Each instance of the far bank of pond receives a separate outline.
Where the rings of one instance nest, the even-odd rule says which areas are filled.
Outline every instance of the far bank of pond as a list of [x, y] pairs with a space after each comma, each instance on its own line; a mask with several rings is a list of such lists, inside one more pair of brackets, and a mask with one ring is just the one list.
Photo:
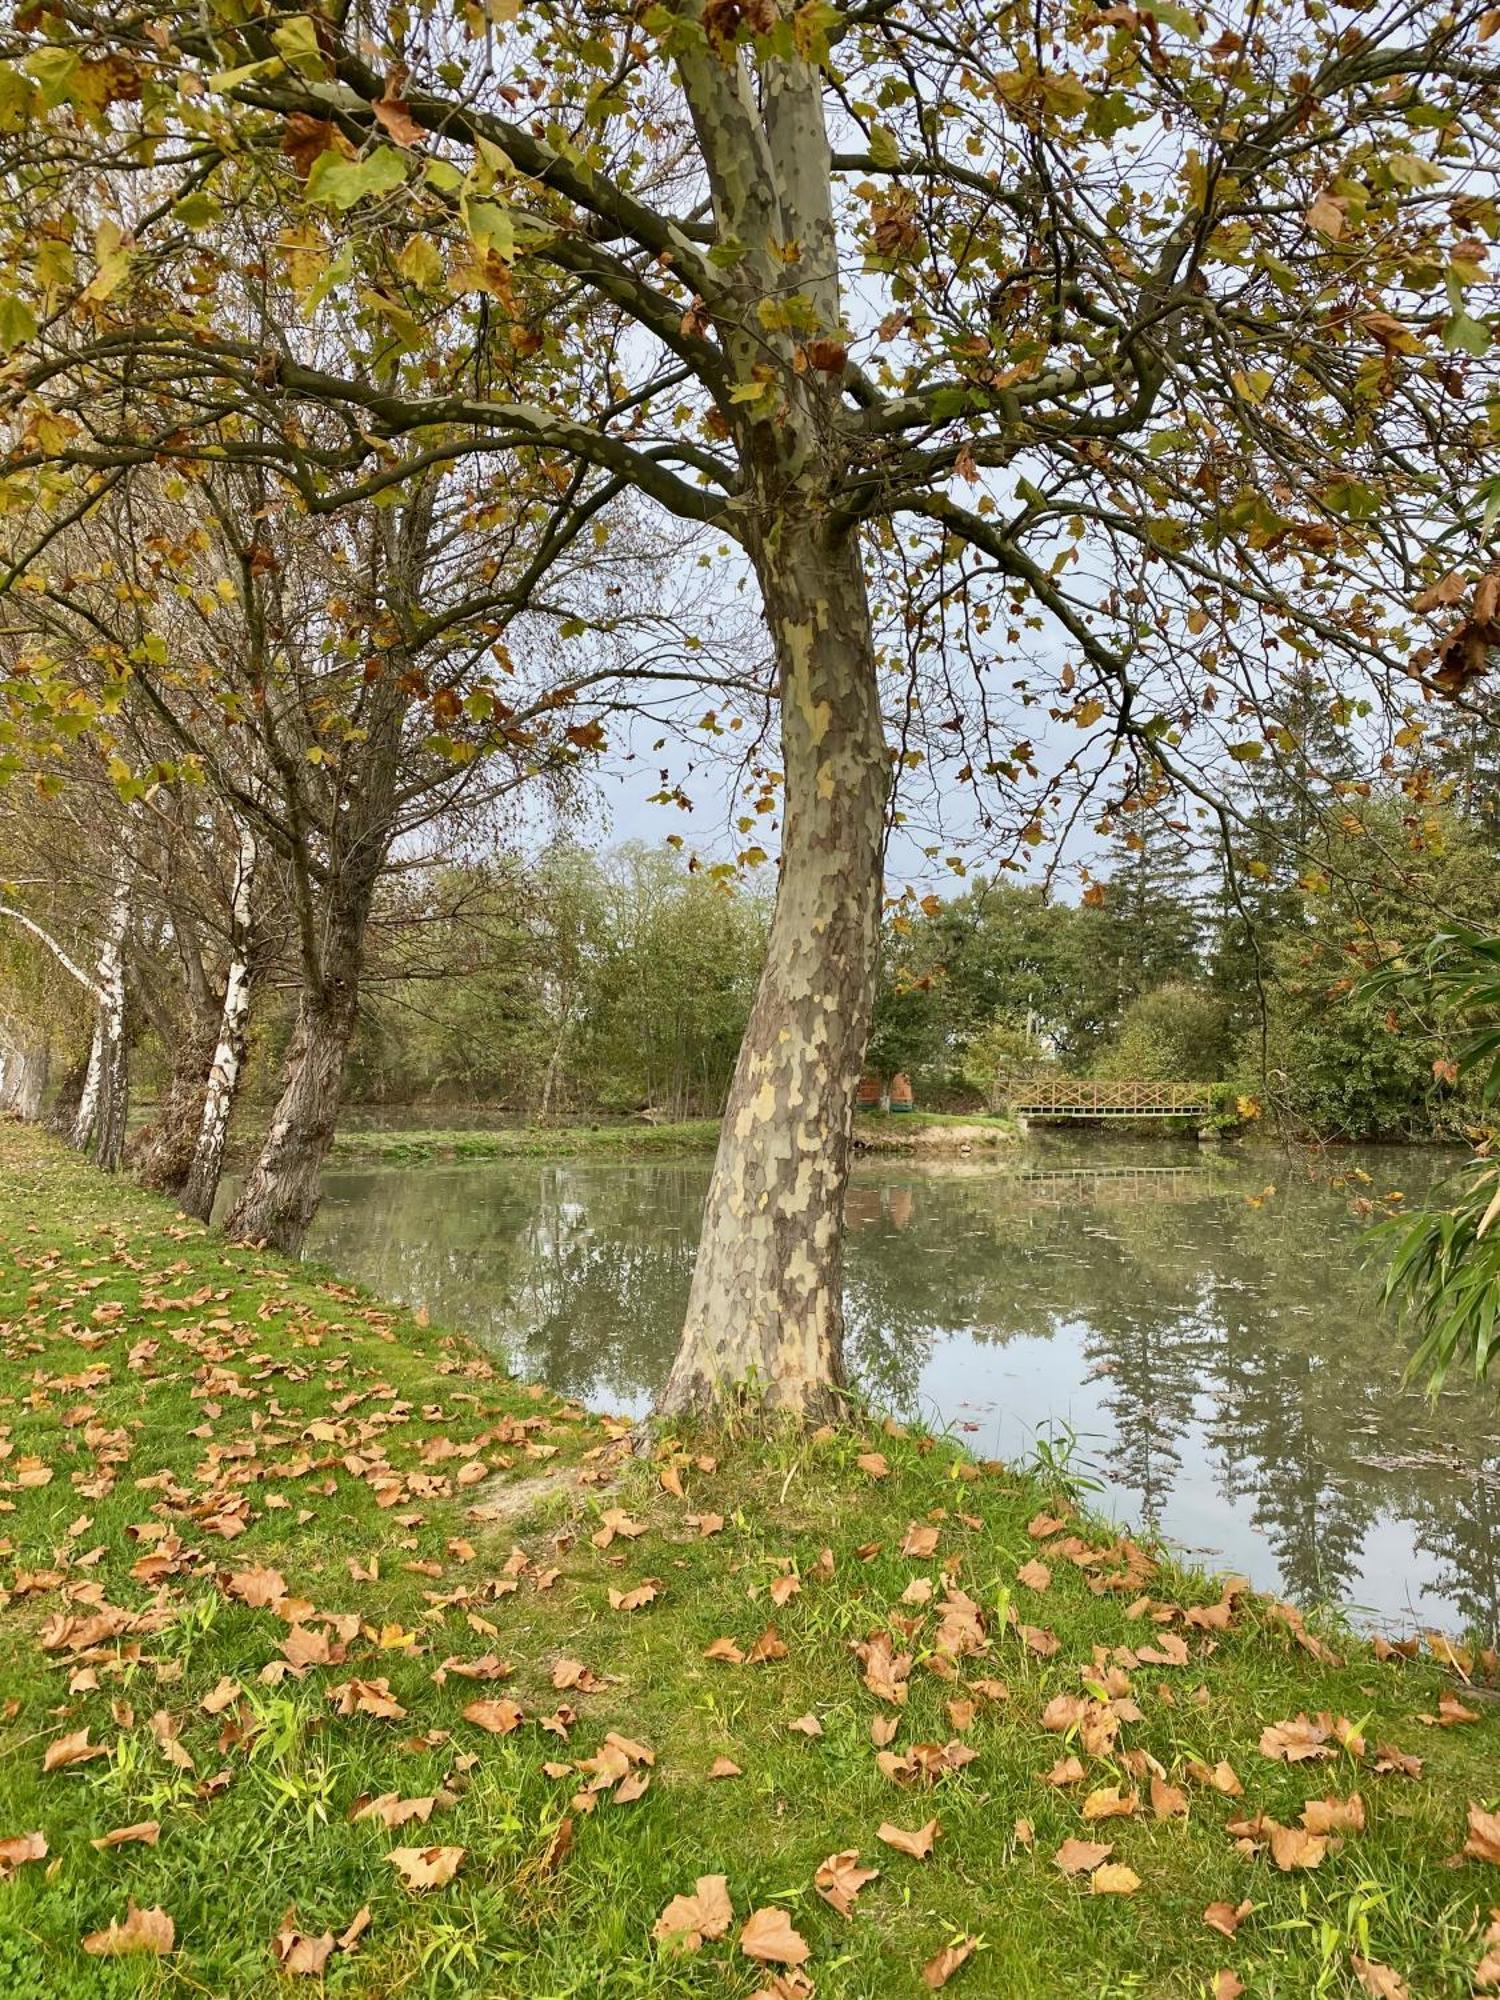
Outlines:
[[[860, 1165], [850, 1192], [846, 1283], [852, 1365], [863, 1390], [882, 1406], [952, 1426], [977, 1452], [1016, 1459], [1040, 1448], [1067, 1451], [1104, 1484], [1103, 1503], [1122, 1519], [1144, 1520], [1191, 1553], [1302, 1601], [1343, 1602], [1385, 1626], [1500, 1629], [1500, 1390], [1455, 1387], [1435, 1407], [1401, 1383], [1404, 1351], [1379, 1308], [1350, 1203], [1361, 1173], [1413, 1200], [1452, 1162], [1427, 1151], [1339, 1152], [1316, 1161], [1167, 1140], [1126, 1142], [1096, 1135], [1048, 1137], [933, 1164], [884, 1159]], [[466, 1329], [525, 1373], [602, 1407], [643, 1411], [670, 1364], [688, 1285], [709, 1160], [704, 1156], [336, 1164], [310, 1250], [362, 1280]]]

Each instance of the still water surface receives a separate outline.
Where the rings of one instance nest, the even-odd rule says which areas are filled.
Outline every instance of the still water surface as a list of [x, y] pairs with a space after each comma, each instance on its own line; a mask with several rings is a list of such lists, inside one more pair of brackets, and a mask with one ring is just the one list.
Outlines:
[[[1165, 1140], [1133, 1145], [1092, 1137], [1041, 1139], [1001, 1159], [864, 1165], [849, 1190], [846, 1289], [852, 1365], [864, 1390], [885, 1408], [957, 1428], [981, 1455], [1022, 1457], [1042, 1439], [1062, 1440], [1105, 1487], [1099, 1504], [1196, 1554], [1303, 1602], [1341, 1601], [1385, 1626], [1433, 1625], [1494, 1635], [1500, 1620], [1500, 1388], [1451, 1390], [1435, 1408], [1401, 1385], [1404, 1350], [1375, 1303], [1344, 1178], [1356, 1167], [1414, 1200], [1443, 1163], [1413, 1152], [1332, 1156], [1313, 1167], [1271, 1152], [1210, 1154]], [[513, 1369], [603, 1408], [642, 1411], [668, 1370], [686, 1297], [709, 1163], [693, 1159], [625, 1163], [557, 1160], [334, 1170], [309, 1253], [476, 1336]]]

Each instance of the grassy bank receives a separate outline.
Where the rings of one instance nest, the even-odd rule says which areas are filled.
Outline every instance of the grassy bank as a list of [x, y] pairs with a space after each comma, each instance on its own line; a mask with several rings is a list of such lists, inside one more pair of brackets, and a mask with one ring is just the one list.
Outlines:
[[[311, 1269], [231, 1246], [33, 1135], [0, 1128], [0, 1575], [8, 1592], [0, 1706], [0, 2000], [266, 1995], [303, 1988], [360, 1996], [752, 1995], [917, 1996], [955, 1960], [951, 1990], [1014, 2000], [1471, 1994], [1500, 1884], [1500, 1826], [1468, 1813], [1500, 1805], [1500, 1722], [1491, 1699], [1426, 1661], [1405, 1662], [1168, 1564], [1073, 1509], [1066, 1493], [917, 1433], [661, 1440], [653, 1457], [631, 1456], [624, 1428], [499, 1377], [469, 1345]], [[100, 1955], [134, 1906], [131, 1930], [171, 1952]]]
[[[541, 1157], [631, 1158], [712, 1151], [718, 1138], [718, 1120], [691, 1120], [653, 1125], [640, 1121], [548, 1127], [425, 1130], [418, 1128], [342, 1130], [333, 1149], [337, 1159], [397, 1162], [433, 1159], [486, 1160]], [[1005, 1119], [971, 1115], [934, 1113], [884, 1114], [861, 1114], [856, 1123], [856, 1146], [873, 1151], [980, 1147], [1008, 1143], [1018, 1137], [1014, 1125]]]

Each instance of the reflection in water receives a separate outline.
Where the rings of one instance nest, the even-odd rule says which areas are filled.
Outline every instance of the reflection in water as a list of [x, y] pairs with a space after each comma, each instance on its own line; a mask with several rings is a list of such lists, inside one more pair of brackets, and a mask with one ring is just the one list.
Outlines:
[[[973, 1158], [934, 1170], [887, 1162], [862, 1168], [849, 1192], [846, 1284], [852, 1365], [868, 1393], [892, 1409], [959, 1426], [982, 1453], [1021, 1455], [1039, 1435], [1076, 1432], [1080, 1457], [1108, 1480], [1110, 1507], [1302, 1601], [1346, 1600], [1384, 1620], [1473, 1627], [1493, 1638], [1500, 1615], [1500, 1403], [1491, 1390], [1453, 1390], [1436, 1410], [1401, 1386], [1402, 1351], [1375, 1306], [1345, 1197], [1282, 1159], [1221, 1157], [1160, 1141], [1137, 1147], [1090, 1138], [1048, 1141], [1004, 1162]], [[536, 1161], [342, 1170], [332, 1174], [312, 1253], [473, 1333], [525, 1373], [597, 1404], [643, 1408], [669, 1368], [690, 1277], [707, 1161]], [[1403, 1153], [1398, 1168], [1411, 1199], [1436, 1164]], [[1361, 1156], [1381, 1186], [1397, 1159]], [[1246, 1199], [1272, 1178], [1279, 1190], [1257, 1208]]]

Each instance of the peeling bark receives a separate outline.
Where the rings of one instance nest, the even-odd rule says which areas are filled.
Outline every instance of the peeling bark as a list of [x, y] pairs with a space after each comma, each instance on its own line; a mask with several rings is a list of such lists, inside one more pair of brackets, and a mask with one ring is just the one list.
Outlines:
[[94, 981], [96, 996], [96, 1022], [83, 1090], [70, 1136], [71, 1144], [81, 1150], [93, 1143], [95, 1163], [113, 1173], [122, 1163], [128, 1115], [129, 1061], [126, 1024], [125, 945], [131, 915], [132, 860], [127, 845], [117, 851], [103, 940]]
[[832, 536], [814, 520], [782, 514], [753, 547], [780, 669], [785, 803], [780, 874], [767, 954], [724, 1116], [680, 1349], [660, 1405], [668, 1413], [707, 1407], [738, 1395], [764, 1409], [818, 1419], [839, 1410], [844, 1379], [841, 1280], [842, 1209], [849, 1164], [853, 1116], [873, 1000], [890, 768], [880, 713], [868, 603], [859, 549], [853, 538]]
[[0, 1065], [0, 1107], [26, 1122], [36, 1122], [40, 1117], [50, 1071], [51, 1043], [46, 1036], [33, 1034], [9, 1046]]
[[211, 1217], [222, 1169], [230, 1118], [242, 1073], [250, 1008], [250, 978], [249, 955], [253, 888], [258, 856], [256, 837], [248, 825], [242, 825], [231, 905], [231, 947], [217, 1041], [202, 1098], [201, 1115], [192, 1155], [180, 1194], [185, 1211], [206, 1221]]

